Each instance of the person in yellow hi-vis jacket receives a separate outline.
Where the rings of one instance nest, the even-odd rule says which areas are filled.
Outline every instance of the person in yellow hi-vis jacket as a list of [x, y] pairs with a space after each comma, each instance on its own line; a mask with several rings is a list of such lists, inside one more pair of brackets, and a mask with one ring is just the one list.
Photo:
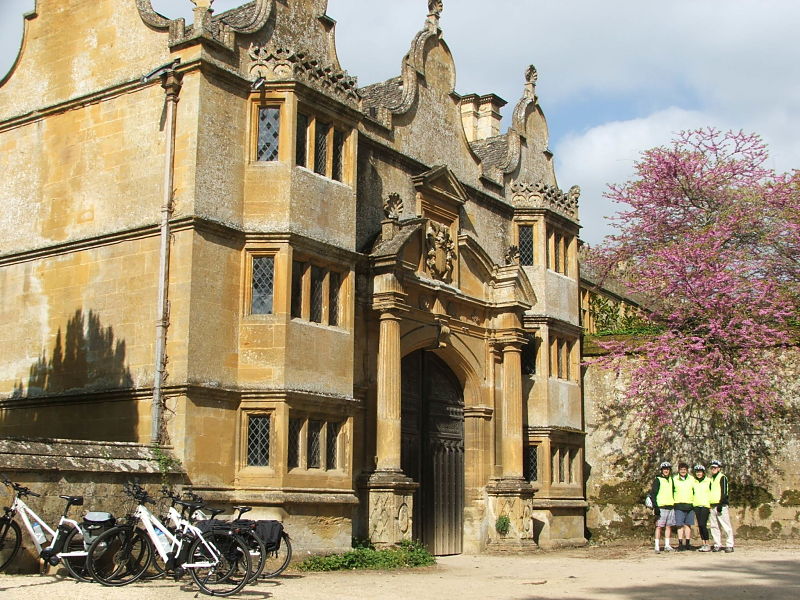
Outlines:
[[665, 540], [664, 551], [670, 552], [674, 551], [670, 544], [671, 528], [674, 523], [673, 500], [674, 490], [671, 474], [672, 467], [670, 463], [665, 461], [660, 464], [660, 472], [654, 479], [647, 500], [647, 505], [653, 508], [656, 520], [655, 533], [655, 552], [660, 554], [661, 550], [659, 546], [662, 528], [664, 530], [664, 536]]
[[706, 477], [706, 469], [704, 465], [700, 464], [696, 464], [693, 468], [694, 477], [693, 488], [693, 509], [695, 514], [700, 535], [702, 542], [699, 552], [708, 552], [712, 549], [709, 544], [709, 531], [707, 526], [710, 512], [710, 499], [711, 495], [710, 486], [710, 479]]
[[672, 476], [674, 493], [674, 517], [678, 540], [678, 551], [690, 550], [691, 533], [691, 528], [694, 523], [693, 502], [693, 487], [694, 479], [689, 473], [689, 465], [684, 462], [680, 462], [678, 466], [678, 473]]
[[714, 543], [712, 551], [717, 552], [722, 551], [720, 529], [724, 531], [726, 538], [725, 552], [729, 553], [734, 551], [734, 536], [729, 513], [729, 484], [727, 476], [722, 473], [722, 462], [713, 459], [710, 464], [710, 470], [711, 474], [709, 483], [710, 491], [710, 530]]

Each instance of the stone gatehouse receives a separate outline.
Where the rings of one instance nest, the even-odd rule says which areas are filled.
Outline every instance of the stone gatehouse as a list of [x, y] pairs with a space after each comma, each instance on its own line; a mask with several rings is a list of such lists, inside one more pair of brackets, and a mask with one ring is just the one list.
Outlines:
[[[383, 543], [418, 537], [436, 554], [483, 551], [490, 546], [532, 547], [584, 543], [584, 420], [580, 359], [578, 232], [578, 187], [564, 191], [556, 181], [547, 127], [536, 93], [537, 71], [520, 65], [520, 94], [507, 127], [501, 127], [501, 97], [456, 91], [455, 66], [440, 26], [442, 2], [407, 2], [422, 23], [394, 79], [361, 87], [340, 65], [335, 52], [335, 22], [325, 14], [327, 0], [257, 0], [218, 15], [198, 0], [193, 26], [154, 13], [150, 0], [39, 0], [27, 19], [19, 58], [0, 86], [0, 150], [7, 173], [0, 192], [0, 309], [5, 326], [0, 333], [0, 433], [15, 436], [166, 445], [180, 462], [191, 487], [216, 503], [249, 503], [257, 514], [282, 518], [302, 549], [316, 551], [349, 547], [352, 535]], [[501, 537], [494, 526], [499, 516], [510, 517], [510, 532]]]

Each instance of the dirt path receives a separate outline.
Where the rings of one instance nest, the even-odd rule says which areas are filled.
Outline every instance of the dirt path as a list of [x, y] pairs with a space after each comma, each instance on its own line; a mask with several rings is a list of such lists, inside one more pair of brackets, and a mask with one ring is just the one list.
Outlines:
[[[457, 556], [440, 558], [436, 567], [411, 571], [324, 573], [294, 573], [247, 589], [235, 598], [255, 600], [266, 598], [281, 600], [333, 600], [346, 599], [385, 600], [403, 598], [418, 600], [538, 600], [566, 598], [573, 600], [649, 600], [667, 598], [686, 600], [797, 600], [800, 596], [800, 546], [763, 546], [739, 547], [734, 554], [702, 554], [694, 552], [656, 555], [646, 547], [597, 547], [539, 553], [526, 556]], [[163, 581], [138, 584], [123, 588], [104, 588], [95, 584], [81, 584], [51, 576], [0, 576], [0, 592], [3, 599], [38, 600], [72, 599], [87, 600], [176, 600], [196, 597], [196, 590], [186, 583]]]

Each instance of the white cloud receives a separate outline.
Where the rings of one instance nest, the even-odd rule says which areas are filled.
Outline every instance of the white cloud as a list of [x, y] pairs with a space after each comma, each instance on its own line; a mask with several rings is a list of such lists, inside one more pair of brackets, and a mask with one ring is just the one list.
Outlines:
[[634, 173], [634, 163], [644, 149], [667, 144], [678, 131], [712, 125], [725, 126], [716, 122], [713, 116], [700, 112], [671, 107], [642, 118], [606, 123], [593, 128], [582, 134], [570, 134], [560, 141], [554, 149], [557, 160], [557, 170], [562, 188], [576, 183], [581, 186], [580, 212], [582, 228], [582, 238], [593, 244], [599, 243], [603, 237], [611, 232], [611, 227], [605, 217], [614, 213], [619, 207], [603, 197], [609, 183], [621, 183], [630, 179]]

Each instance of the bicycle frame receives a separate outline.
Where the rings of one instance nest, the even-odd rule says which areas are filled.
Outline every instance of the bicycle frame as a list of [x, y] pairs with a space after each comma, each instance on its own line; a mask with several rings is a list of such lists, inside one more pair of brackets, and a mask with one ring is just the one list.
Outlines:
[[[213, 562], [208, 561], [193, 563], [185, 563], [178, 566], [185, 569], [196, 568], [207, 568], [215, 566], [219, 562], [221, 555], [218, 549], [204, 538], [201, 530], [194, 526], [182, 517], [174, 507], [170, 507], [168, 513], [169, 517], [179, 532], [184, 535], [177, 536], [173, 534], [143, 505], [139, 503], [135, 515], [142, 524], [155, 549], [165, 562], [169, 560], [170, 554], [174, 557], [178, 556], [183, 544], [188, 542], [185, 534], [189, 534], [202, 540], [203, 545], [213, 559]], [[166, 536], [170, 543], [169, 551], [164, 549], [158, 537], [157, 530]]]
[[[77, 521], [62, 516], [56, 530], [53, 529], [40, 517], [19, 497], [15, 497], [14, 502], [8, 514], [12, 518], [18, 513], [30, 537], [36, 546], [37, 554], [41, 555], [43, 548], [46, 550], [52, 550], [56, 543], [58, 536], [58, 527], [67, 524], [78, 529], [82, 532], [83, 530]], [[50, 537], [50, 544], [46, 546], [38, 541], [33, 529], [33, 525], [31, 519], [40, 525], [45, 533], [45, 535]], [[84, 550], [80, 551], [59, 553], [55, 555], [59, 559], [65, 557], [83, 557], [87, 556], [86, 545], [84, 541]]]

